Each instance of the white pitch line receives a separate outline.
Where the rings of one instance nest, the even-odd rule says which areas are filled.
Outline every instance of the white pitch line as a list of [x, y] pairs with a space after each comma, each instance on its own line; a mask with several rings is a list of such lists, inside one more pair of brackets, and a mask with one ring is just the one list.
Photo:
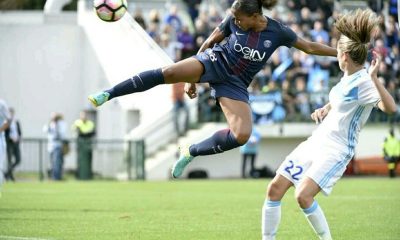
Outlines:
[[0, 240], [52, 240], [50, 239], [36, 238], [22, 237], [8, 236], [4, 236], [0, 235]]

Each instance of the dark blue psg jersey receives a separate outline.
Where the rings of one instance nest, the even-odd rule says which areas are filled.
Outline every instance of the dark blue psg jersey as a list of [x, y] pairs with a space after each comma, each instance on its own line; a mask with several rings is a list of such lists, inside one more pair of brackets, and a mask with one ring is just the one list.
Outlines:
[[227, 66], [233, 73], [235, 75], [239, 77], [249, 85], [256, 73], [257, 73], [265, 66], [266, 62], [277, 48], [281, 46], [285, 46], [291, 48], [297, 39], [297, 35], [288, 27], [273, 19], [266, 17], [268, 21], [267, 28], [260, 32], [248, 31], [241, 30], [234, 22], [234, 17], [229, 14], [219, 26], [220, 29], [228, 39], [224, 44], [217, 44], [211, 49], [215, 52], [221, 52], [224, 58], [219, 60], [225, 61]]

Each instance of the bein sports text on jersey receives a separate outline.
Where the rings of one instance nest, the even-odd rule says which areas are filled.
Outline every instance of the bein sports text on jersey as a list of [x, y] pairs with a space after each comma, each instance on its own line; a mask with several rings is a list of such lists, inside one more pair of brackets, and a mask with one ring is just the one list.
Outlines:
[[234, 50], [237, 52], [239, 52], [243, 53], [243, 58], [253, 61], [261, 62], [264, 58], [266, 54], [267, 53], [263, 52], [262, 57], [258, 50], [247, 47], [243, 47], [236, 39], [234, 46]]

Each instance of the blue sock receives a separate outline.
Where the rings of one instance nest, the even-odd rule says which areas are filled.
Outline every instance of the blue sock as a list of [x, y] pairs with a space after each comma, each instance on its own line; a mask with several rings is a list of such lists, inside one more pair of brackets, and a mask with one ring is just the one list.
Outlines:
[[241, 146], [243, 144], [239, 144], [232, 133], [229, 129], [225, 129], [217, 132], [209, 138], [197, 144], [194, 144], [190, 146], [189, 150], [191, 155], [195, 157], [195, 156], [204, 155], [210, 155], [224, 152], [225, 151]]
[[142, 92], [152, 88], [158, 85], [165, 83], [161, 68], [158, 69], [146, 71], [134, 76], [131, 78], [120, 83], [116, 85], [112, 88], [108, 90], [106, 90], [110, 95], [108, 100], [111, 100], [113, 98], [129, 94], [138, 92]]

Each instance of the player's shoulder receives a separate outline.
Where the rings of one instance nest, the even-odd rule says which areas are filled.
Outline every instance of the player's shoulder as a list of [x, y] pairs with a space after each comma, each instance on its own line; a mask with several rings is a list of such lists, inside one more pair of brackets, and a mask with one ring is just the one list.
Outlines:
[[271, 27], [282, 29], [281, 28], [287, 27], [287, 25], [279, 20], [266, 16], [265, 15], [266, 19], [267, 17], [268, 23]]
[[227, 14], [224, 19], [223, 19], [221, 23], [228, 23], [233, 22], [233, 18], [234, 18], [232, 14]]
[[361, 70], [359, 75], [356, 80], [357, 80], [357, 82], [359, 86], [363, 86], [367, 87], [368, 86], [373, 85], [372, 79], [370, 75], [369, 74], [366, 69], [362, 69], [364, 70]]
[[268, 26], [266, 30], [271, 31], [278, 34], [282, 34], [287, 35], [285, 34], [290, 34], [293, 32], [291, 28], [284, 23], [279, 20], [271, 18], [267, 16], [264, 16], [267, 18], [268, 22]]

